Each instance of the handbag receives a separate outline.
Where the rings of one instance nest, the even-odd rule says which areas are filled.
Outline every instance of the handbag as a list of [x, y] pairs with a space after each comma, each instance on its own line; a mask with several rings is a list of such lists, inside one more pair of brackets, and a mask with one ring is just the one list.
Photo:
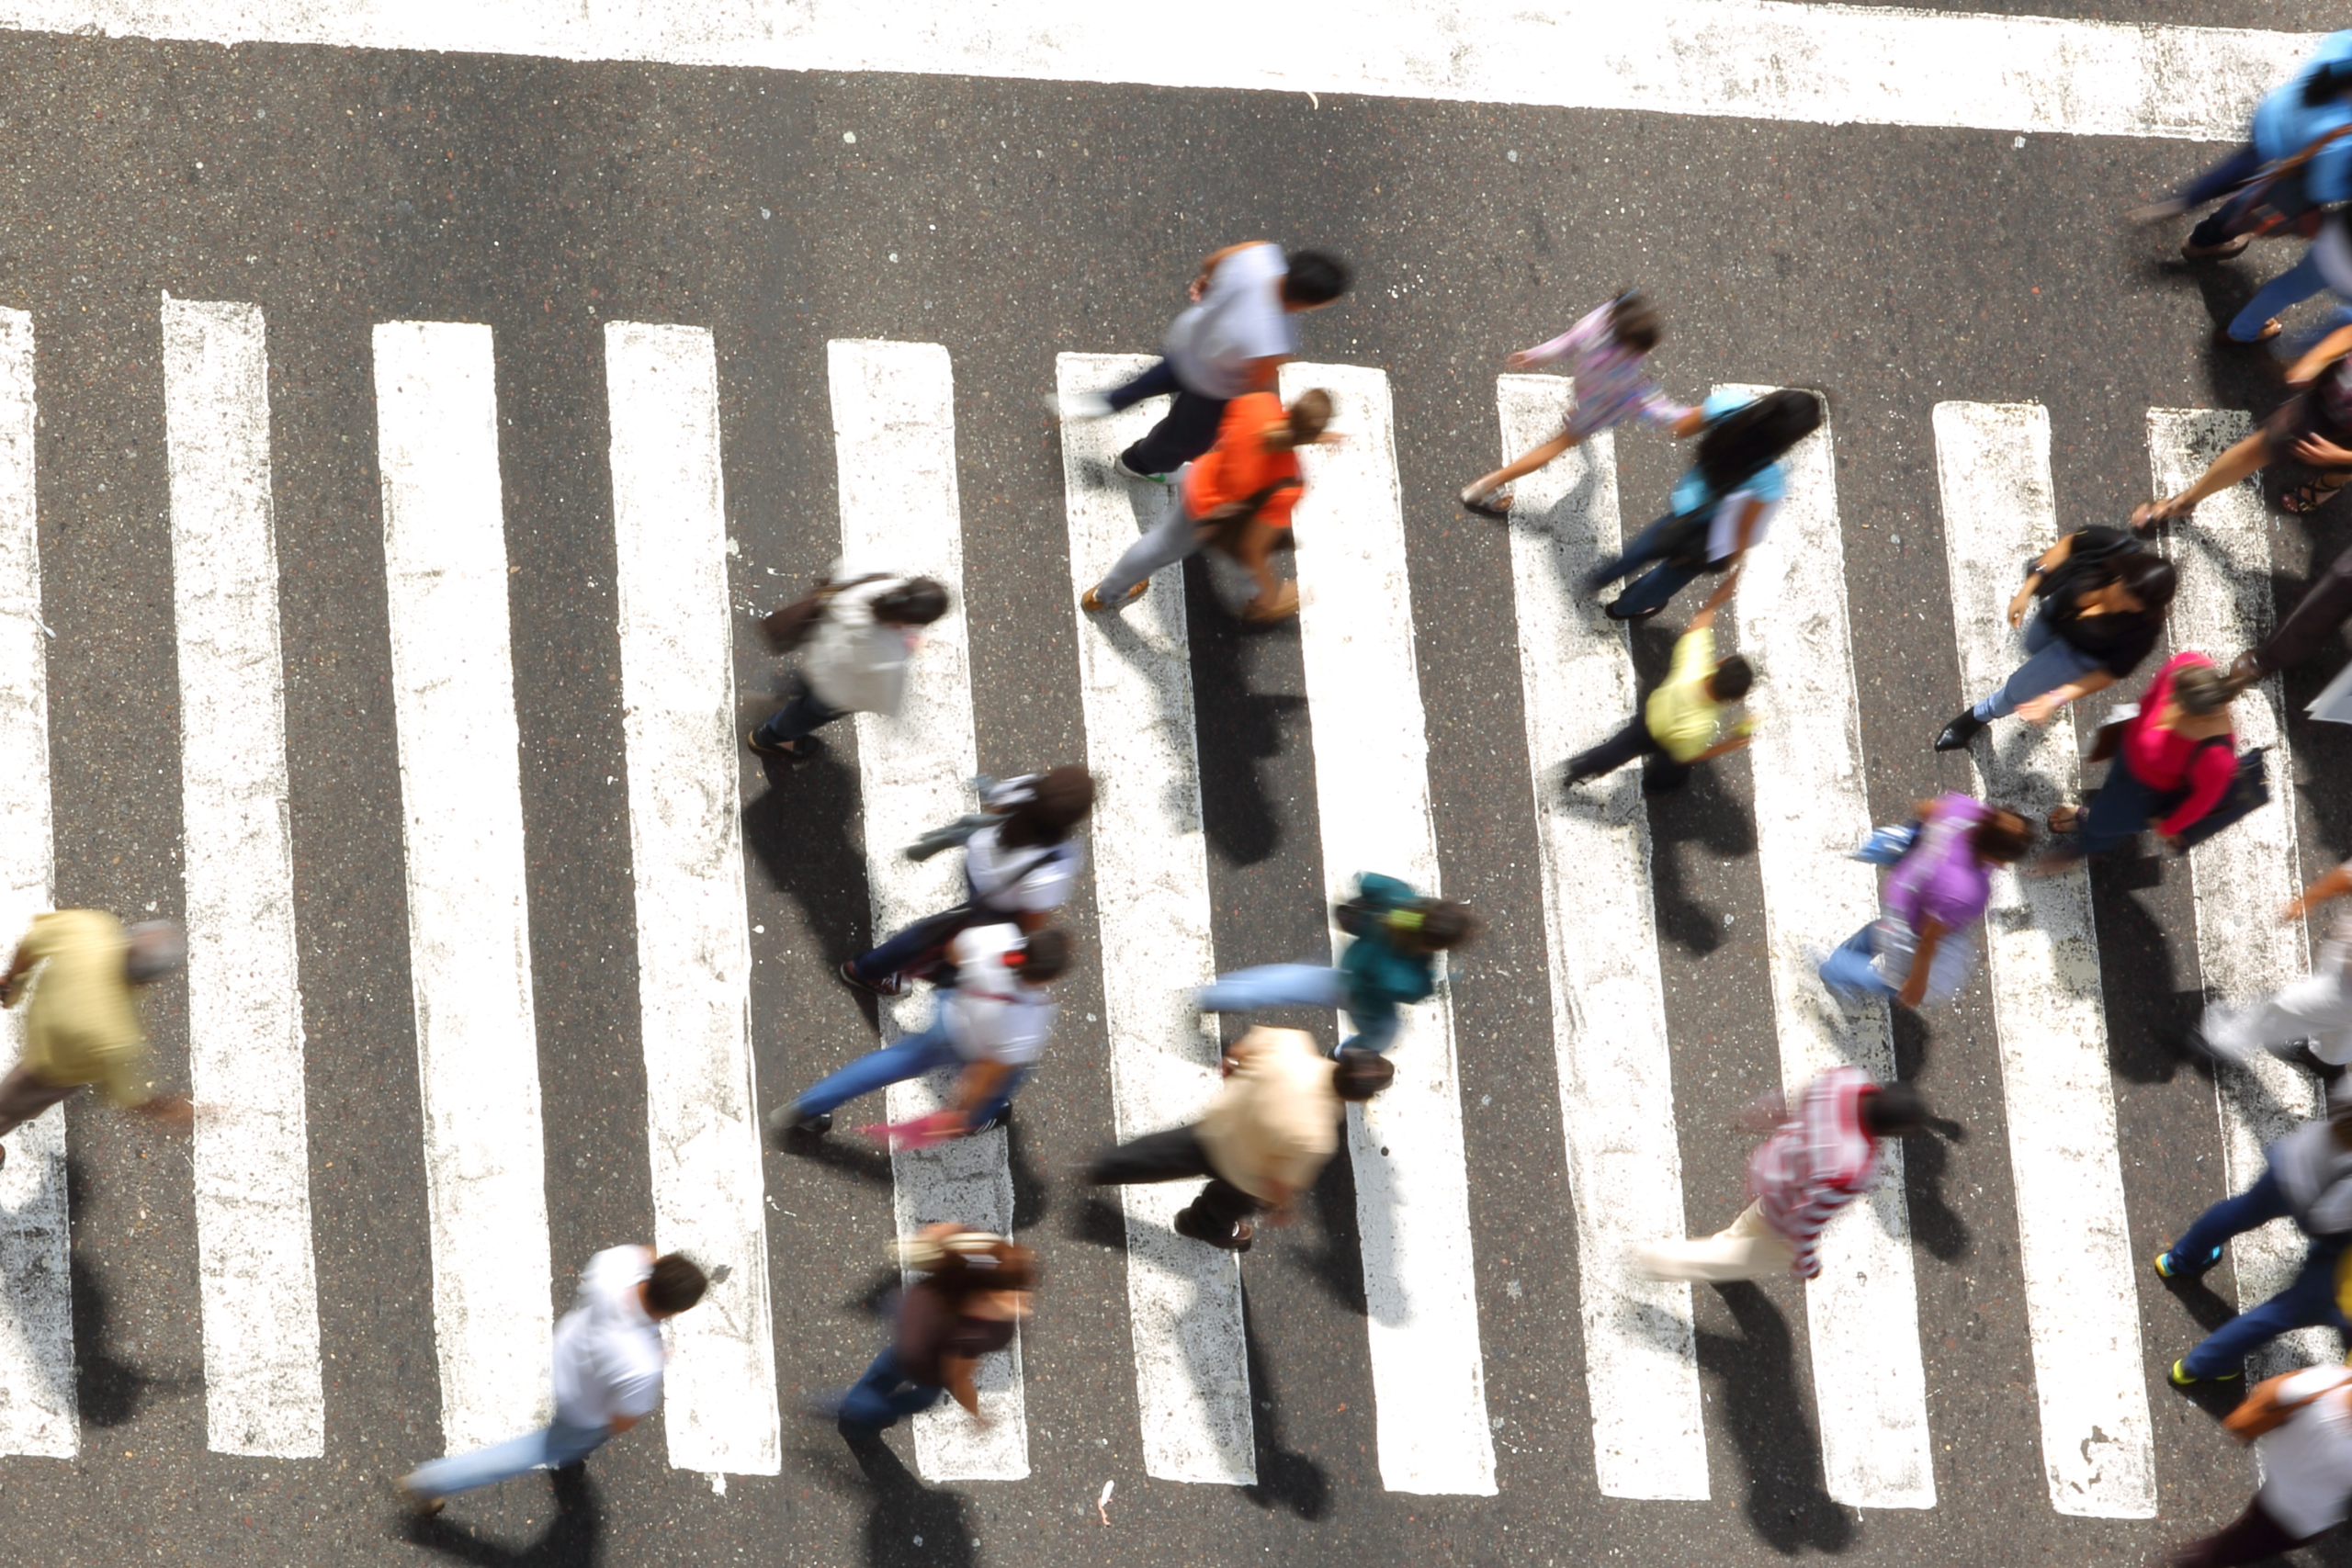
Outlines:
[[[2183, 829], [2177, 838], [2182, 852], [2208, 840], [2269, 803], [2272, 797], [2267, 775], [2266, 748], [2256, 748], [2237, 756], [2233, 778], [2221, 799], [2207, 813]], [[2218, 738], [2204, 744], [2226, 744], [2225, 738]]]
[[878, 572], [839, 582], [826, 581], [810, 592], [762, 618], [759, 624], [763, 638], [771, 651], [779, 655], [793, 652], [804, 645], [821, 618], [831, 599], [844, 590], [883, 580], [890, 574]]

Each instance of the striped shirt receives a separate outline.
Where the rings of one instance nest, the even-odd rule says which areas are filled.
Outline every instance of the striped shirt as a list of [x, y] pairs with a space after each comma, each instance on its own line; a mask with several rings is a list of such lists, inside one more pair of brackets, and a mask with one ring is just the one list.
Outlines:
[[1581, 441], [1630, 418], [1640, 418], [1655, 425], [1669, 427], [1689, 411], [1663, 395], [1646, 370], [1646, 355], [1618, 343], [1611, 328], [1614, 299], [1582, 317], [1566, 333], [1525, 352], [1525, 359], [1537, 364], [1561, 363], [1575, 383], [1575, 400], [1566, 419], [1567, 430]]
[[1747, 1183], [1768, 1225], [1795, 1249], [1792, 1270], [1798, 1278], [1812, 1279], [1819, 1272], [1816, 1247], [1820, 1231], [1835, 1213], [1869, 1189], [1878, 1167], [1876, 1142], [1860, 1123], [1860, 1100], [1877, 1087], [1866, 1073], [1854, 1066], [1838, 1066], [1819, 1076], [1807, 1086], [1790, 1116], [1749, 1157]]

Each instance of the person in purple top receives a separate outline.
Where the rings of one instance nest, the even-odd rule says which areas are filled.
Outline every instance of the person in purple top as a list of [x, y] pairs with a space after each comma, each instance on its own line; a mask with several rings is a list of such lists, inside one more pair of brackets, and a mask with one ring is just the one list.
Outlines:
[[1990, 897], [1992, 867], [2020, 861], [2030, 847], [2030, 827], [2021, 814], [1954, 792], [1917, 805], [1917, 831], [1886, 880], [1881, 919], [1862, 928], [1818, 964], [1819, 976], [1842, 1007], [1856, 1012], [1872, 998], [1891, 998], [1909, 1009], [1951, 998], [1965, 980], [1974, 953], [1968, 931], [1983, 915]]

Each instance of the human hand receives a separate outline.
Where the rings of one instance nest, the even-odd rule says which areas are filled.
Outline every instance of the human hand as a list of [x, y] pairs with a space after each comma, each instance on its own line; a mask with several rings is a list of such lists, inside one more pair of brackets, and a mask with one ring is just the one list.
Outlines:
[[2314, 468], [2332, 470], [2352, 468], [2352, 451], [2315, 435], [2308, 435], [2298, 441], [2291, 452], [2298, 460]]
[[1515, 351], [1506, 355], [1506, 367], [1514, 370], [1525, 370], [1539, 363], [1532, 355], [1525, 351]]
[[2047, 725], [2064, 704], [2054, 694], [2044, 694], [2018, 705], [2016, 710], [2017, 716], [2036, 726]]
[[2007, 623], [2013, 629], [2021, 626], [2031, 604], [2032, 596], [2030, 587], [2019, 590], [2010, 602], [2007, 613]]
[[1191, 301], [1197, 302], [1202, 299], [1207, 288], [1209, 278], [1208, 274], [1204, 272], [1193, 278], [1189, 287], [1188, 297]]

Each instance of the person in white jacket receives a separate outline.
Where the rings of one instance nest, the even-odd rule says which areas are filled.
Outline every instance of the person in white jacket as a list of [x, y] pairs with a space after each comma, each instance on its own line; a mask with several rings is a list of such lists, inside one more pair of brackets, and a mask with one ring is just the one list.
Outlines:
[[2165, 1561], [2174, 1568], [2230, 1568], [2267, 1562], [2325, 1533], [2345, 1520], [2352, 1490], [2352, 1369], [2336, 1365], [2309, 1367], [2259, 1383], [2223, 1424], [2233, 1435], [2255, 1447], [2260, 1459], [2258, 1491], [2239, 1518], [2220, 1531], [2175, 1550]]
[[833, 581], [844, 584], [826, 598], [806, 644], [793, 699], [746, 737], [753, 752], [799, 761], [813, 756], [821, 745], [810, 732], [854, 711], [895, 715], [903, 702], [908, 668], [922, 639], [922, 630], [948, 612], [947, 592], [929, 578], [879, 575], [850, 580], [837, 567]]

